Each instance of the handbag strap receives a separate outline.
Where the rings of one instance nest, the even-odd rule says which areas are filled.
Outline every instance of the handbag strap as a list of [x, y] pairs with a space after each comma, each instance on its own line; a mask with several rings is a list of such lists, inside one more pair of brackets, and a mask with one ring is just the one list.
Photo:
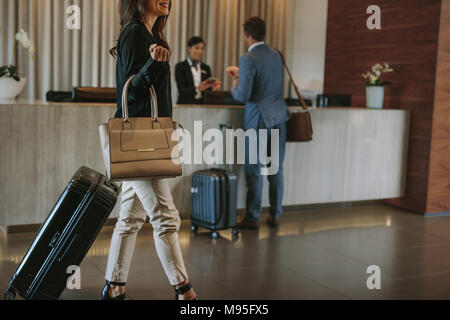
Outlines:
[[[132, 75], [125, 84], [123, 89], [122, 98], [122, 113], [124, 120], [124, 122], [129, 122], [128, 100], [128, 90], [132, 80], [136, 77], [136, 75]], [[152, 105], [153, 115], [153, 119], [157, 121], [159, 118], [159, 114], [157, 97], [155, 89], [153, 85], [150, 87], [151, 107]]]
[[283, 53], [279, 50], [277, 48], [277, 50], [280, 55], [284, 66], [288, 74], [290, 79], [290, 83], [292, 84], [297, 95], [301, 103], [304, 110], [307, 110], [308, 108], [297, 86], [289, 69], [286, 63], [285, 57]]

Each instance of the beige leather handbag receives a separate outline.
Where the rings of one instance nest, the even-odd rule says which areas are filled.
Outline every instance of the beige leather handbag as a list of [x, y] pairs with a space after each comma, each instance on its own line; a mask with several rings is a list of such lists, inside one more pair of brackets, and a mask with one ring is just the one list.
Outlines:
[[136, 181], [154, 179], [174, 178], [182, 175], [182, 167], [178, 147], [178, 137], [175, 132], [181, 126], [170, 118], [159, 118], [158, 113], [158, 103], [155, 89], [151, 85], [150, 92], [153, 118], [129, 118], [127, 99], [127, 94], [131, 81], [136, 76], [132, 76], [125, 84], [122, 95], [122, 109], [123, 119], [110, 119], [108, 123], [99, 127], [102, 150], [108, 179], [115, 181]]

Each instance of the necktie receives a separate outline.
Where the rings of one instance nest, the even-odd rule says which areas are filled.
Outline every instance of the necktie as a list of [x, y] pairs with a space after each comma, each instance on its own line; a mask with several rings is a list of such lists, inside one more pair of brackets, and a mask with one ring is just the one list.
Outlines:
[[199, 69], [200, 61], [193, 61], [193, 65], [197, 71]]

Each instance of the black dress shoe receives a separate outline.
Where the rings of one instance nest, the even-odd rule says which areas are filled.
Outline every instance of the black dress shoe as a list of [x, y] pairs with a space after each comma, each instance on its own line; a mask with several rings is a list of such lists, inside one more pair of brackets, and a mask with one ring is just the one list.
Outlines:
[[240, 229], [257, 230], [259, 229], [259, 223], [257, 222], [250, 221], [246, 219], [245, 219], [236, 225], [236, 228]]
[[[109, 301], [114, 301], [125, 300], [127, 299], [127, 295], [125, 294], [120, 295], [113, 298], [111, 297], [109, 293], [109, 289], [111, 285], [117, 285], [107, 281], [105, 286], [103, 289], [102, 294], [101, 296], [102, 300]], [[118, 285], [125, 286], [124, 282], [122, 285], [122, 283], [120, 284], [116, 284]]]
[[[192, 289], [192, 287], [191, 283], [188, 283], [188, 284], [182, 287], [180, 287], [174, 286], [175, 296], [175, 300], [180, 300], [179, 297], [179, 295], [182, 295], [186, 293]], [[199, 300], [198, 296], [193, 299], [194, 300]]]
[[278, 228], [279, 226], [279, 222], [278, 220], [273, 218], [274, 217], [270, 217], [267, 219], [267, 223], [270, 228]]

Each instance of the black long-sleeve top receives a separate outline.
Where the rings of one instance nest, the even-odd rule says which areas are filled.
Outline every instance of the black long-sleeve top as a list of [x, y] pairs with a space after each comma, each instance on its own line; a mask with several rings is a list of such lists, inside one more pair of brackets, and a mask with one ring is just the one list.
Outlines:
[[171, 78], [170, 66], [169, 62], [160, 62], [153, 60], [150, 54], [149, 49], [151, 45], [156, 44], [161, 45], [160, 41], [150, 33], [144, 24], [136, 18], [121, 32], [117, 46], [117, 63], [116, 70], [117, 92], [117, 111], [115, 117], [122, 118], [122, 94], [123, 88], [126, 82], [132, 75], [136, 75], [130, 85], [128, 92], [128, 108], [130, 117], [151, 117], [150, 85], [154, 85], [158, 100], [158, 109], [160, 117], [172, 117]]

